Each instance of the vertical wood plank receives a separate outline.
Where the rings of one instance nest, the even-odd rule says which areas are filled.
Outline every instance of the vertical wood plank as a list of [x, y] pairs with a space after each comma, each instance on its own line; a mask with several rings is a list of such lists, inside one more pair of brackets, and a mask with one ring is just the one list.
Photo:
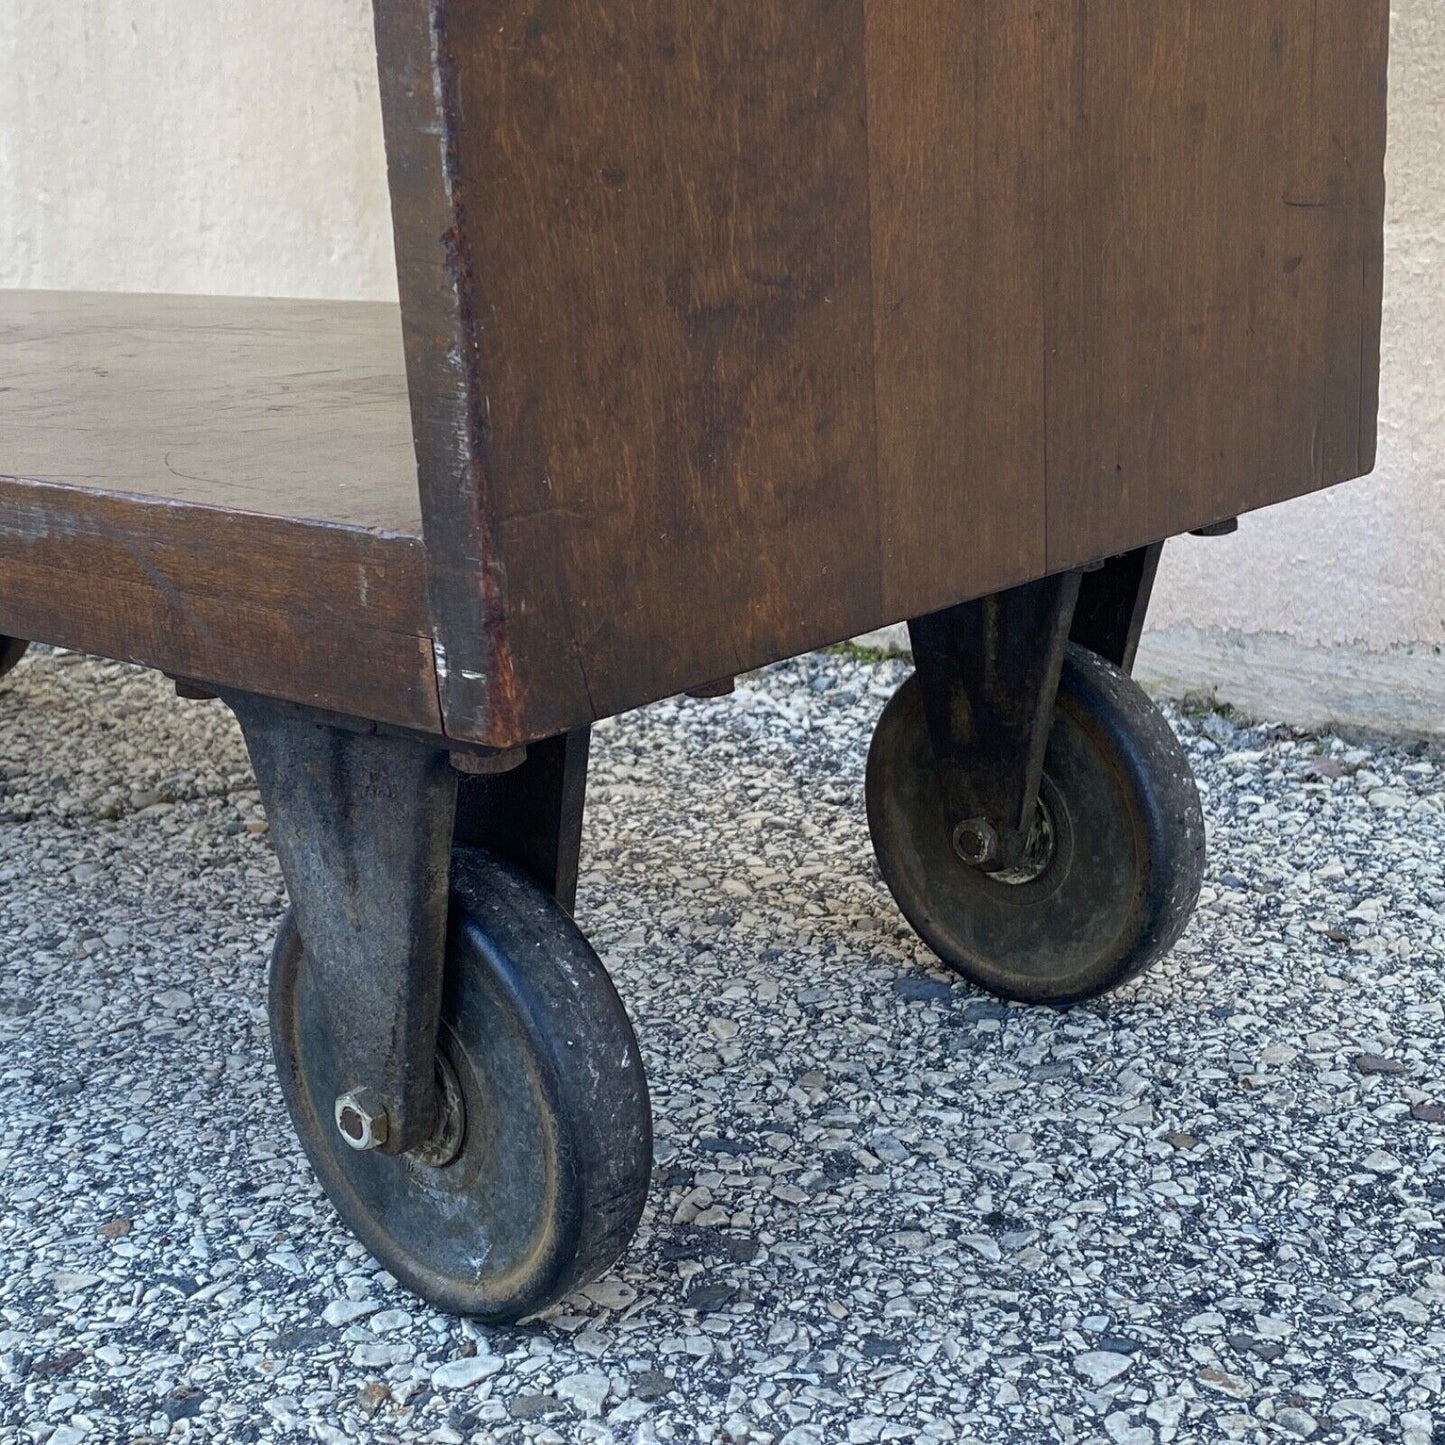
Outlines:
[[1064, 0], [1051, 8], [1052, 172], [1049, 213], [1049, 566], [1065, 567], [1355, 474], [1372, 451], [1363, 406], [1377, 334], [1369, 287], [1377, 268], [1368, 231], [1379, 229], [1379, 193], [1367, 170], [1379, 159], [1380, 0], [1257, 0], [1249, 5], [1112, 5], [1093, 0]]
[[458, 184], [457, 144], [462, 122], [454, 90], [457, 61], [448, 35], [446, 0], [373, 0], [400, 297], [440, 704], [447, 729], [454, 736], [504, 745], [522, 729], [513, 682], [512, 657], [504, 634], [505, 586], [491, 519], [490, 487], [485, 464], [485, 398], [478, 384], [476, 357], [479, 341], [473, 297], [472, 242], [464, 196]]
[[872, 310], [868, 241], [862, 0], [737, 0], [724, 8], [694, 0], [477, 0], [448, 10], [460, 115], [458, 184], [466, 202], [475, 281], [479, 379], [489, 412], [484, 450], [505, 574], [509, 646], [527, 662], [523, 702], [534, 728], [572, 725], [580, 714], [604, 715], [696, 680], [729, 674], [868, 625], [881, 611], [872, 408]]
[[868, 0], [867, 32], [878, 444], [885, 564], [884, 613], [890, 618], [918, 614], [1043, 573], [1045, 567], [1043, 230], [1043, 32], [1034, 0], [959, 5], [958, 0]]
[[1320, 182], [1317, 193], [1332, 224], [1331, 278], [1342, 293], [1326, 302], [1324, 356], [1329, 369], [1324, 385], [1326, 417], [1335, 423], [1326, 430], [1321, 486], [1370, 471], [1375, 463], [1378, 403], [1384, 236], [1381, 220], [1385, 203], [1384, 167], [1390, 6], [1383, 0], [1341, 0], [1318, 7], [1316, 47], [1320, 123], [1313, 138], [1319, 154]]

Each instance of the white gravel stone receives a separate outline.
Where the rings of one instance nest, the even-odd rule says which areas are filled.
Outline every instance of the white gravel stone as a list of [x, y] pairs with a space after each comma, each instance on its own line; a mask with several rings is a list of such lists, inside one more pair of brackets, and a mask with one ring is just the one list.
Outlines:
[[334, 1327], [341, 1327], [366, 1317], [376, 1312], [379, 1307], [376, 1301], [343, 1299], [333, 1301], [327, 1305], [322, 1314], [325, 1323]]
[[1154, 1445], [1156, 1438], [1154, 1431], [1147, 1426], [1132, 1422], [1129, 1413], [1122, 1411], [1109, 1413], [1105, 1420], [1105, 1428], [1110, 1440], [1116, 1445]]
[[1379, 1401], [1365, 1398], [1345, 1398], [1337, 1401], [1333, 1408], [1333, 1413], [1338, 1416], [1360, 1419], [1373, 1426], [1383, 1426], [1389, 1423], [1391, 1418], [1391, 1411]]
[[366, 1342], [357, 1345], [352, 1354], [353, 1363], [364, 1368], [375, 1368], [400, 1364], [410, 1359], [414, 1353], [414, 1348], [407, 1343], [375, 1342]]
[[1361, 1167], [1373, 1173], [1385, 1175], [1393, 1174], [1399, 1171], [1402, 1167], [1401, 1161], [1393, 1155], [1383, 1150], [1373, 1150], [1361, 1160]]
[[431, 1378], [433, 1388], [440, 1390], [466, 1389], [497, 1374], [504, 1368], [505, 1362], [501, 1357], [487, 1354], [478, 1354], [446, 1362], [433, 1371]]
[[62, 1297], [74, 1295], [91, 1289], [101, 1282], [99, 1275], [62, 1270], [51, 1274], [51, 1284], [56, 1294]]
[[560, 1379], [553, 1388], [558, 1398], [573, 1404], [586, 1416], [600, 1416], [610, 1390], [610, 1383], [607, 1375], [597, 1372], [580, 1372]]
[[1106, 1351], [1091, 1351], [1075, 1355], [1073, 1362], [1075, 1370], [1097, 1388], [1106, 1385], [1125, 1373], [1132, 1363], [1129, 1355]]
[[1148, 1419], [1164, 1429], [1172, 1429], [1176, 1427], [1183, 1415], [1186, 1402], [1182, 1395], [1171, 1395], [1153, 1401], [1146, 1407], [1145, 1414]]
[[1315, 1416], [1300, 1408], [1289, 1406], [1276, 1412], [1275, 1423], [1292, 1435], [1302, 1439], [1312, 1438], [1319, 1431], [1319, 1423]]
[[1435, 1437], [1435, 1421], [1431, 1412], [1422, 1410], [1412, 1410], [1401, 1413], [1400, 1422], [1402, 1445], [1433, 1445]]
[[608, 1277], [584, 1287], [583, 1293], [590, 1302], [600, 1307], [611, 1310], [624, 1310], [636, 1300], [638, 1292], [634, 1287], [615, 1277]]

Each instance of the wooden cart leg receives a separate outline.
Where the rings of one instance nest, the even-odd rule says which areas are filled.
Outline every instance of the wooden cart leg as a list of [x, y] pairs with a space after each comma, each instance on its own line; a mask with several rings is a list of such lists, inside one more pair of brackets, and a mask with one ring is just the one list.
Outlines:
[[1083, 575], [1071, 630], [1071, 640], [1108, 660], [1126, 674], [1132, 672], [1164, 544], [1160, 542], [1113, 557], [1098, 568]]

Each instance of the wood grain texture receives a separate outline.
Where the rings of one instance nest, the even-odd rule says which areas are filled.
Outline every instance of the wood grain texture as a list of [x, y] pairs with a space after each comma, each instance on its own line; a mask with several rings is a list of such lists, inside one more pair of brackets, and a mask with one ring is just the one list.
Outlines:
[[874, 0], [866, 6], [873, 264], [875, 291], [878, 472], [883, 516], [884, 614], [902, 618], [956, 603], [961, 585], [980, 594], [1045, 572], [1044, 318], [1042, 300], [1045, 167], [1035, 145], [1044, 128], [1043, 35], [1033, 0], [961, 5], [955, 0]]
[[564, 6], [521, 0], [445, 5], [458, 111], [459, 189], [466, 202], [480, 383], [487, 410], [485, 465], [505, 578], [506, 631], [527, 731], [551, 731], [850, 633], [882, 610], [874, 439], [863, 12], [856, 0], [744, 0], [722, 7], [695, 0], [577, 0]]
[[1378, 364], [1387, 6], [1377, 0], [1254, 0], [1248, 5], [1069, 2], [1048, 6], [1050, 208], [1047, 219], [1048, 566], [1064, 568], [1363, 473], [1373, 465]]
[[399, 288], [401, 296], [414, 447], [443, 710], [457, 736], [515, 738], [521, 730], [506, 636], [504, 564], [496, 543], [495, 509], [487, 458], [488, 400], [482, 388], [478, 358], [484, 340], [477, 320], [473, 278], [473, 236], [461, 181], [458, 142], [463, 126], [456, 82], [458, 66], [447, 30], [447, 7], [438, 0], [376, 0], [374, 12]]
[[422, 545], [409, 539], [157, 500], [0, 479], [0, 632], [148, 665], [181, 676], [435, 733], [442, 730], [427, 622]]
[[396, 308], [172, 298], [0, 293], [0, 631], [159, 667], [171, 673], [432, 732], [441, 731], [421, 540], [394, 529], [416, 525], [399, 331]]
[[1387, 0], [734, 0], [375, 0], [410, 405], [403, 398], [395, 312], [309, 303], [0, 296], [0, 633], [32, 635], [501, 747], [551, 734], [862, 631], [1131, 549], [1368, 470], [1375, 447], [1382, 240]]

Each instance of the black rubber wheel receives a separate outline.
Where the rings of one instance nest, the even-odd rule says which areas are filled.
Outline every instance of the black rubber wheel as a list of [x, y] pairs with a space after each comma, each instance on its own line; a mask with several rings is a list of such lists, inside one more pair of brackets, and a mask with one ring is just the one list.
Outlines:
[[482, 853], [458, 850], [453, 859], [453, 891], [440, 1048], [462, 1098], [464, 1123], [459, 1153], [443, 1167], [348, 1147], [334, 1122], [334, 1100], [343, 1088], [295, 922], [288, 912], [275, 947], [270, 982], [270, 1025], [281, 1084], [297, 1133], [326, 1192], [349, 1228], [399, 1281], [437, 1308], [497, 1323], [513, 1322], [555, 1302], [605, 1271], [628, 1246], [643, 1211], [652, 1163], [650, 1104], [638, 1044], [617, 993], [595, 953], [566, 913], [533, 880]]
[[1100, 995], [1136, 976], [1166, 953], [1179, 938], [1197, 902], [1204, 865], [1204, 826], [1198, 795], [1186, 755], [1168, 723], [1132, 679], [1090, 651], [1072, 645], [1065, 660], [1044, 767], [1039, 809], [1045, 839], [1040, 870], [1024, 876], [994, 875], [964, 862], [956, 855], [934, 768], [919, 683], [909, 678], [887, 704], [871, 745], [866, 776], [869, 826], [882, 874], [904, 915], [943, 962], [976, 984], [1008, 1000], [1063, 1005]]
[[14, 668], [26, 651], [29, 645], [25, 640], [0, 635], [0, 677], [4, 675]]

